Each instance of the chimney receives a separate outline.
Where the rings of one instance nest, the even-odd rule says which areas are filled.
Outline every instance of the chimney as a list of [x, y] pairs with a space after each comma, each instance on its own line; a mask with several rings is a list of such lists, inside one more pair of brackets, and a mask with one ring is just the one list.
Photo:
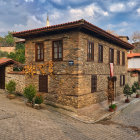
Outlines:
[[47, 19], [46, 26], [49, 26], [49, 16], [47, 14]]
[[118, 36], [120, 39], [126, 42], [128, 42], [129, 38], [128, 36]]

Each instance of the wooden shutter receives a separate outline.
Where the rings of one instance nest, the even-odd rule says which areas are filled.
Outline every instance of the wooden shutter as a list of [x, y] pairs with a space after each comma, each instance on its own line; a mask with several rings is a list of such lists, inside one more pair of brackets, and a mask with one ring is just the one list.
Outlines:
[[122, 86], [122, 75], [120, 75], [120, 86]]
[[96, 75], [92, 75], [91, 80], [91, 93], [98, 91], [97, 90], [97, 76]]
[[46, 92], [47, 94], [48, 90], [48, 75], [39, 75], [39, 92]]
[[125, 85], [125, 75], [123, 75], [123, 85]]

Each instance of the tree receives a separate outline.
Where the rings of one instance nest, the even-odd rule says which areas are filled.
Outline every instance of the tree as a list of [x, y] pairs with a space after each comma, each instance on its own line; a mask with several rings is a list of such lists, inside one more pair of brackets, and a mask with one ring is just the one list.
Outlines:
[[140, 31], [136, 31], [132, 34], [131, 38], [134, 43], [139, 42], [140, 42]]
[[14, 46], [15, 42], [14, 38], [11, 32], [8, 32], [8, 36], [7, 34], [4, 38], [2, 37], [0, 37], [0, 42], [1, 46], [6, 46], [4, 47], [9, 46]]

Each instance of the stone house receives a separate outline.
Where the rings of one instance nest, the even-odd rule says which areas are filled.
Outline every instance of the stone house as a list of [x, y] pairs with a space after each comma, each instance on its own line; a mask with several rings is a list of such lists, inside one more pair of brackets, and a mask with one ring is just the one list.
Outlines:
[[77, 21], [56, 25], [30, 30], [12, 33], [14, 37], [16, 37], [25, 39], [25, 47], [26, 65], [33, 64], [33, 65], [44, 64], [52, 60], [54, 64], [53, 71], [55, 78], [54, 80], [49, 74], [43, 75], [40, 73], [35, 74], [32, 78], [26, 75], [25, 81], [26, 85], [30, 84], [34, 84], [39, 92], [45, 93], [46, 97], [46, 102], [54, 104], [76, 108], [80, 108], [96, 103], [103, 101], [107, 99], [108, 81], [110, 74], [110, 63], [114, 63], [114, 74], [116, 81], [114, 81], [115, 97], [123, 93], [123, 87], [127, 80], [127, 51], [132, 49], [135, 47], [130, 44], [94, 25], [82, 19]]
[[140, 84], [140, 53], [136, 53], [130, 52], [130, 54], [129, 52], [127, 56], [128, 60], [128, 79], [129, 77], [128, 82], [130, 86], [133, 85], [134, 82], [139, 82]]

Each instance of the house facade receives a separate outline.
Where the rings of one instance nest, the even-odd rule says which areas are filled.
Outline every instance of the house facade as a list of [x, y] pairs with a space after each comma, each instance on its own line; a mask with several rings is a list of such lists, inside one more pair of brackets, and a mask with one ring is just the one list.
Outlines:
[[127, 51], [133, 49], [134, 46], [124, 41], [113, 35], [108, 33], [100, 28], [82, 19], [78, 21], [46, 27], [38, 29], [31, 30], [13, 33], [13, 36], [26, 39], [25, 43], [25, 47], [26, 65], [42, 65], [50, 61], [53, 61], [53, 78], [48, 71], [45, 75], [38, 71], [33, 77], [26, 76], [25, 80], [26, 85], [33, 84], [35, 85], [38, 91], [44, 94], [46, 98], [46, 102], [49, 102], [62, 105], [76, 108], [80, 108], [96, 103], [98, 103], [107, 99], [108, 89], [108, 83], [110, 75], [110, 63], [113, 63], [114, 71], [114, 76], [116, 80], [114, 80], [114, 96], [120, 96], [123, 92], [123, 87], [127, 80]]
[[139, 82], [140, 84], [140, 53], [135, 53], [131, 52], [127, 55], [128, 61], [128, 81], [129, 85], [133, 85], [134, 82]]

